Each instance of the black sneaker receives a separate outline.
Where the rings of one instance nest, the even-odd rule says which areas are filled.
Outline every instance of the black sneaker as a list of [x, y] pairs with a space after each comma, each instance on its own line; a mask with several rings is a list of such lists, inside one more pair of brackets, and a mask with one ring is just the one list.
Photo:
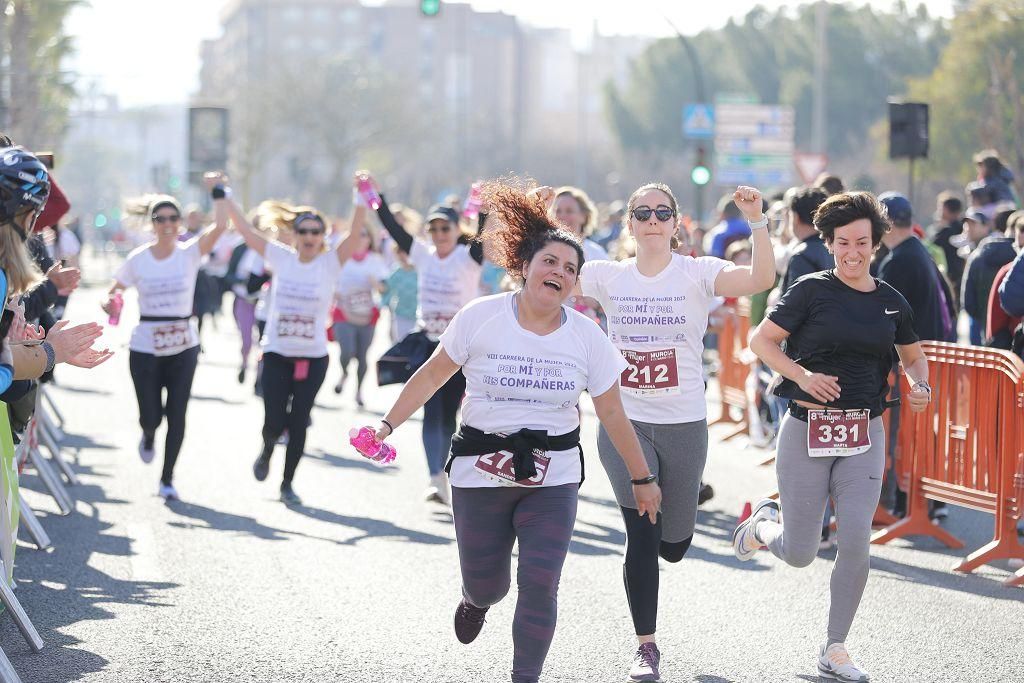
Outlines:
[[472, 605], [463, 599], [460, 603], [455, 613], [454, 622], [454, 627], [457, 638], [462, 644], [468, 644], [474, 641], [480, 632], [485, 621], [485, 616], [488, 608], [479, 608]]
[[263, 481], [268, 477], [269, 469], [270, 457], [261, 453], [253, 464], [253, 472], [257, 481]]
[[301, 498], [294, 492], [290, 483], [282, 483], [280, 490], [280, 500], [287, 505], [292, 506], [301, 506], [302, 504]]
[[246, 379], [246, 369], [243, 365], [239, 371], [238, 376], [238, 384], [244, 384]]
[[714, 489], [709, 485], [701, 482], [698, 497], [698, 506], [702, 505], [714, 498]]

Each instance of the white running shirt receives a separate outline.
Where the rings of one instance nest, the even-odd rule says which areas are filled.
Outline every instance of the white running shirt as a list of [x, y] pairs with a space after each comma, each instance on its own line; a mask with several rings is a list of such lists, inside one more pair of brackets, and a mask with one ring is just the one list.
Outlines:
[[460, 244], [443, 259], [439, 258], [433, 246], [428, 246], [419, 240], [414, 240], [409, 259], [416, 268], [418, 277], [417, 328], [426, 332], [430, 340], [437, 341], [455, 315], [460, 309], [478, 296], [482, 266], [473, 259], [468, 246]]
[[276, 353], [287, 357], [318, 358], [327, 355], [327, 343], [326, 330], [336, 282], [341, 269], [336, 252], [332, 250], [321, 254], [308, 263], [300, 263], [296, 250], [276, 242], [268, 242], [264, 254], [265, 261], [272, 274], [270, 290], [267, 299], [267, 320], [263, 345], [264, 351]]
[[714, 257], [695, 258], [674, 254], [668, 266], [654, 277], [646, 277], [638, 271], [634, 257], [621, 262], [603, 261], [585, 263], [580, 275], [583, 294], [599, 301], [608, 319], [608, 334], [611, 341], [622, 353], [629, 365], [620, 378], [623, 404], [629, 419], [656, 424], [672, 424], [697, 421], [707, 418], [702, 371], [703, 336], [706, 332], [709, 310], [714, 297], [715, 279], [728, 262]]
[[[520, 327], [513, 311], [513, 293], [502, 293], [476, 299], [456, 314], [439, 341], [452, 360], [462, 366], [467, 387], [462, 406], [463, 423], [487, 433], [514, 433], [524, 428], [543, 430], [550, 435], [560, 435], [571, 432], [579, 426], [578, 400], [583, 389], [600, 396], [615, 384], [626, 363], [598, 326], [584, 316], [563, 306], [567, 318], [558, 330], [541, 337]], [[566, 451], [548, 451], [549, 462], [541, 486], [553, 486], [579, 482], [581, 478], [580, 455], [577, 449]], [[476, 456], [455, 457], [450, 474], [452, 487], [495, 487], [503, 485], [481, 473]], [[493, 463], [501, 460], [506, 454], [486, 456]]]

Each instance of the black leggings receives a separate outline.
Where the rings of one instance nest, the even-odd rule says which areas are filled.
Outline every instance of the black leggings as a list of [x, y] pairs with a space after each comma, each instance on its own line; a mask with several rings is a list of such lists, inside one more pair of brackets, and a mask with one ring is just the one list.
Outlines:
[[656, 631], [659, 587], [659, 575], [658, 556], [672, 563], [679, 562], [690, 547], [692, 536], [680, 542], [670, 543], [662, 541], [662, 515], [658, 515], [656, 524], [651, 524], [648, 517], [640, 515], [636, 509], [619, 507], [625, 523], [627, 540], [623, 576], [627, 597], [636, 634], [642, 636], [653, 635]]
[[[139, 407], [139, 420], [147, 445], [151, 444], [156, 430], [164, 417], [168, 420], [161, 483], [172, 484], [173, 471], [184, 439], [187, 409], [200, 348], [196, 346], [174, 355], [162, 356], [130, 350], [129, 365]], [[163, 389], [166, 389], [166, 403], [163, 398]]]
[[[299, 461], [303, 455], [308, 425], [315, 398], [326, 376], [328, 365], [328, 357], [305, 359], [291, 358], [271, 352], [263, 354], [262, 388], [265, 411], [265, 420], [262, 432], [264, 443], [263, 455], [269, 458], [278, 439], [287, 427], [288, 435], [283, 482], [291, 483]], [[296, 361], [309, 361], [307, 377], [303, 380], [294, 379]]]
[[457, 428], [457, 415], [466, 387], [466, 380], [460, 368], [424, 405], [423, 413], [422, 438], [430, 475], [437, 475], [442, 472], [451, 444], [451, 440]]

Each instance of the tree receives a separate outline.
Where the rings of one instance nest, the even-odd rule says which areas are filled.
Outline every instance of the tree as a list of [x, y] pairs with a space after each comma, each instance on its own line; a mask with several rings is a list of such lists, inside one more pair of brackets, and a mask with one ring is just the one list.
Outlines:
[[64, 22], [73, 7], [80, 4], [80, 0], [0, 0], [0, 63], [8, 65], [7, 73], [0, 74], [7, 87], [0, 89], [9, 93], [7, 101], [0, 104], [0, 123], [16, 142], [34, 148], [55, 145], [62, 133], [74, 91], [70, 74], [61, 70], [62, 62], [73, 50], [72, 39], [64, 33]]
[[925, 175], [933, 177], [969, 179], [975, 175], [972, 159], [973, 154], [983, 148], [994, 148], [1000, 151], [1005, 163], [1016, 171], [1018, 194], [1022, 188], [1021, 178], [1024, 173], [1024, 103], [1020, 82], [1024, 75], [1024, 5], [1021, 0], [980, 0], [956, 16], [953, 23], [952, 39], [942, 54], [938, 65], [930, 76], [912, 82], [909, 90], [910, 98], [930, 103], [930, 156], [924, 166]]

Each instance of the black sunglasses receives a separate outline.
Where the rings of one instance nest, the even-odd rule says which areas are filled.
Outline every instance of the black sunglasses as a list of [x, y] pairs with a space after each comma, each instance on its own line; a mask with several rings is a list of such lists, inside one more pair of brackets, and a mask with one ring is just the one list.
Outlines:
[[180, 221], [181, 219], [180, 215], [155, 215], [152, 217], [152, 221], [157, 224], [171, 223], [175, 223]]
[[644, 222], [650, 219], [653, 213], [659, 221], [664, 222], [669, 220], [675, 216], [676, 212], [672, 209], [664, 205], [660, 205], [653, 209], [645, 205], [641, 205], [634, 208], [631, 213], [633, 217], [639, 221]]
[[299, 235], [320, 235], [324, 233], [324, 228], [296, 228], [295, 233]]

